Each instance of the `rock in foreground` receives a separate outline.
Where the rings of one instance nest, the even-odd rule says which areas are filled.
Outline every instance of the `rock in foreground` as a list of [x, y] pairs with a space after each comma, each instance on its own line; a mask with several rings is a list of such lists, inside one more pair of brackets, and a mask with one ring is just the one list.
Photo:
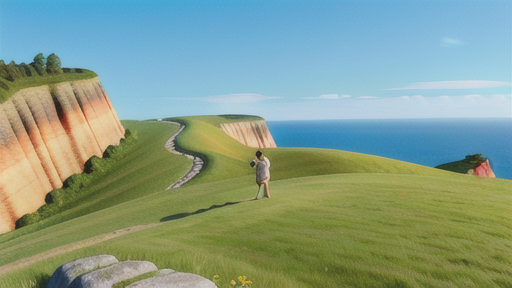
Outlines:
[[195, 288], [215, 288], [216, 286], [213, 282], [201, 276], [195, 274], [178, 272], [171, 269], [167, 269], [159, 270], [153, 263], [146, 261], [127, 261], [119, 262], [113, 255], [100, 255], [76, 260], [61, 266], [55, 271], [46, 288], [92, 288], [111, 287], [116, 283], [134, 278], [141, 275], [151, 272], [156, 272], [153, 274], [149, 274], [148, 278], [137, 281], [126, 287], [137, 288], [147, 288], [151, 287], [170, 288], [186, 287]]

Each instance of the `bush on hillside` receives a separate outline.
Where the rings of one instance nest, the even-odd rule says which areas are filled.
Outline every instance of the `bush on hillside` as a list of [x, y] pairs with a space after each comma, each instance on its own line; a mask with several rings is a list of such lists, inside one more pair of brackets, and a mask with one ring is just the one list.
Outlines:
[[28, 77], [33, 76], [30, 74], [31, 72], [28, 67], [23, 61], [18, 67], [18, 69], [22, 75], [22, 77]]
[[101, 176], [108, 173], [109, 169], [113, 167], [117, 161], [127, 155], [132, 145], [137, 139], [136, 133], [132, 134], [130, 130], [126, 128], [125, 133], [125, 138], [120, 140], [120, 146], [110, 146], [105, 150], [103, 159], [93, 155], [84, 165], [84, 173], [74, 174], [67, 178], [63, 183], [63, 187], [52, 191], [46, 195], [45, 200], [47, 204], [42, 206], [34, 213], [26, 214], [16, 221], [16, 229], [40, 221], [65, 210], [76, 203], [77, 200], [87, 195], [87, 188]]
[[0, 81], [0, 89], [8, 90], [10, 89], [8, 85], [1, 80]]
[[8, 76], [6, 79], [12, 82], [22, 78], [23, 76], [21, 72], [18, 69], [14, 61], [11, 61], [6, 67], [6, 69]]
[[108, 169], [108, 165], [107, 163], [103, 163], [106, 158], [105, 159], [97, 157], [98, 156], [93, 156], [89, 159], [88, 159], [84, 165], [84, 173], [89, 174], [96, 172], [103, 173], [107, 171]]

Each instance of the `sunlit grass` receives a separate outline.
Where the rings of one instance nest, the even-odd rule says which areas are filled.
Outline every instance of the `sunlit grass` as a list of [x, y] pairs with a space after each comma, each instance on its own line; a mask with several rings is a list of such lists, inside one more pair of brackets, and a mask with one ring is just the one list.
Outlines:
[[[120, 260], [148, 260], [163, 268], [198, 274], [210, 279], [216, 274], [224, 284], [244, 274], [254, 282], [253, 287], [508, 287], [512, 284], [512, 216], [510, 212], [512, 197], [510, 180], [477, 178], [378, 157], [340, 151], [315, 149], [265, 149], [272, 162], [271, 198], [253, 201], [257, 191], [252, 170], [248, 164], [255, 150], [241, 146], [207, 123], [188, 119], [189, 125], [180, 141], [188, 149], [197, 148], [215, 162], [203, 176], [178, 189], [166, 191], [162, 189], [148, 194], [121, 201], [106, 197], [110, 190], [99, 193], [97, 197], [116, 204], [65, 222], [61, 221], [38, 231], [16, 231], [0, 236], [0, 250], [3, 264], [71, 243], [127, 227], [157, 223], [158, 225], [53, 257], [0, 277], [0, 287], [29, 282], [43, 283], [58, 266], [78, 258], [100, 254], [113, 254]], [[146, 125], [170, 125], [161, 123], [138, 123], [139, 139]], [[125, 169], [138, 163], [132, 160]]]

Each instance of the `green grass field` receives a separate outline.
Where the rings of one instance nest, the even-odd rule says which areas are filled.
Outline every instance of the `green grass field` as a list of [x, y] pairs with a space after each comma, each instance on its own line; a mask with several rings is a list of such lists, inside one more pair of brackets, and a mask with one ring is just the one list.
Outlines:
[[[178, 189], [164, 190], [187, 172], [192, 163], [189, 159], [169, 153], [162, 146], [178, 127], [167, 123], [123, 121], [125, 127], [137, 132], [139, 140], [129, 156], [119, 162], [117, 167], [103, 180], [88, 188], [95, 190], [76, 207], [43, 221], [0, 236], [0, 287], [43, 287], [57, 267], [74, 259], [100, 254], [113, 254], [120, 260], [150, 260], [160, 267], [199, 274], [210, 279], [217, 274], [224, 285], [243, 274], [254, 283], [251, 287], [512, 287], [512, 181], [500, 179], [484, 179], [369, 155], [334, 150], [282, 148], [263, 150], [271, 162], [270, 199], [252, 200], [256, 195], [254, 170], [248, 165], [256, 149], [245, 147], [223, 133], [217, 126], [225, 118], [201, 116], [181, 118], [187, 127], [177, 140], [179, 149], [192, 152], [206, 158], [207, 167], [194, 179]], [[22, 264], [20, 259], [33, 259], [29, 264]], [[98, 243], [83, 245], [94, 238]]]

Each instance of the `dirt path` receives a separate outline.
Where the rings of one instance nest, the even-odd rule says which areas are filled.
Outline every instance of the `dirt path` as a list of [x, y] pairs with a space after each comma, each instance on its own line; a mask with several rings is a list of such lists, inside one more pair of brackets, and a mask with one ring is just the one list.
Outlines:
[[35, 255], [29, 257], [23, 258], [0, 267], [0, 275], [3, 275], [36, 263], [44, 260], [58, 256], [65, 253], [71, 252], [75, 250], [87, 247], [121, 236], [151, 228], [163, 224], [161, 223], [153, 223], [145, 225], [141, 225], [120, 229], [113, 232], [106, 233], [76, 242], [61, 246]]
[[[145, 225], [140, 225], [121, 229], [65, 245], [28, 257], [20, 259], [0, 267], [0, 275], [4, 275], [14, 271], [53, 257], [79, 249], [95, 245], [102, 242], [121, 236], [140, 231], [163, 224], [164, 223], [153, 223]], [[186, 126], [175, 122], [165, 121], [166, 122], [180, 125], [180, 129], [168, 140], [165, 146], [171, 153], [184, 156], [194, 160], [194, 163], [190, 171], [181, 179], [176, 183], [168, 187], [167, 190], [173, 188], [178, 188], [199, 173], [203, 165], [202, 159], [176, 151], [174, 147], [174, 140], [183, 130]]]

